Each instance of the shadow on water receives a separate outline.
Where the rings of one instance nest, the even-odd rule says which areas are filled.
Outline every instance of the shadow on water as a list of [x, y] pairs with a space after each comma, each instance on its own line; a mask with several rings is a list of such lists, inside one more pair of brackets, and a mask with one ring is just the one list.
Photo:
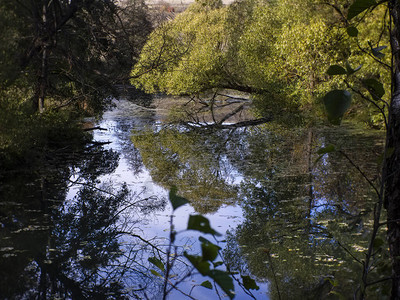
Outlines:
[[[362, 264], [370, 230], [375, 197], [371, 188], [352, 164], [359, 166], [376, 184], [377, 168], [375, 161], [383, 148], [378, 134], [368, 133], [348, 127], [340, 129], [327, 128], [278, 130], [260, 126], [244, 129], [210, 131], [185, 129], [159, 123], [155, 110], [141, 107], [122, 100], [114, 111], [106, 112], [99, 126], [108, 130], [94, 133], [97, 144], [87, 145], [75, 153], [60, 153], [50, 162], [46, 161], [38, 168], [16, 171], [0, 180], [0, 299], [51, 299], [55, 298], [90, 299], [162, 299], [163, 282], [158, 276], [148, 257], [165, 257], [170, 210], [166, 195], [171, 186], [176, 186], [181, 196], [190, 200], [191, 207], [174, 212], [176, 223], [182, 217], [186, 223], [189, 213], [205, 213], [212, 224], [219, 224], [216, 229], [225, 235], [226, 240], [219, 243], [223, 250], [221, 258], [230, 271], [251, 275], [263, 288], [253, 296], [264, 300], [267, 296], [273, 299], [324, 299], [352, 295], [360, 280]], [[188, 250], [199, 251], [194, 234], [182, 233], [177, 250], [179, 258], [171, 278], [181, 291], [170, 291], [171, 300], [179, 298], [211, 299], [219, 296], [198, 285], [204, 281], [179, 255]], [[380, 240], [376, 241], [375, 264], [370, 276], [371, 282], [380, 280], [388, 275], [388, 256], [383, 242], [385, 233], [381, 232]], [[332, 143], [351, 158], [351, 162], [336, 151], [318, 158], [317, 149]], [[370, 287], [371, 295], [384, 295], [389, 287], [383, 282]], [[252, 298], [237, 289], [238, 299]], [[109, 141], [113, 142], [107, 146], [100, 143]]]
[[[134, 227], [138, 226], [141, 220], [136, 214], [145, 215], [165, 208], [165, 201], [155, 198], [141, 199], [129, 191], [125, 184], [116, 189], [111, 182], [100, 182], [100, 177], [114, 172], [118, 165], [120, 154], [112, 150], [106, 150], [101, 146], [89, 146], [79, 154], [65, 153], [50, 167], [17, 172], [3, 180], [1, 191], [1, 216], [0, 267], [1, 277], [0, 294], [2, 299], [45, 299], [49, 298], [98, 299], [121, 299], [134, 297], [142, 290], [152, 285], [157, 292], [157, 286], [152, 282], [145, 265], [138, 259], [150, 246], [131, 234]], [[130, 281], [134, 280], [135, 285], [130, 284], [128, 289], [127, 273]], [[74, 196], [69, 198], [72, 190]]]

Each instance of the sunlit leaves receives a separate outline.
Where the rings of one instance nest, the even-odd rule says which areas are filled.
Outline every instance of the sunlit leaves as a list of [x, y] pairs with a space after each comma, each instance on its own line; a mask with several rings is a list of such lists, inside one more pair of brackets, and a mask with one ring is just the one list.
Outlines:
[[162, 271], [164, 272], [165, 270], [163, 262], [159, 259], [158, 259], [155, 257], [150, 257], [149, 256], [148, 261], [157, 267]]
[[221, 64], [225, 61], [226, 51], [222, 51], [226, 43], [224, 29], [226, 15], [226, 8], [222, 7], [212, 9], [204, 6], [200, 3], [195, 3], [173, 20], [162, 25], [153, 32], [142, 50], [139, 62], [132, 71], [132, 84], [144, 89], [148, 92], [162, 91], [171, 94], [192, 94], [210, 88], [215, 84], [219, 84], [222, 75]]
[[370, 8], [375, 5], [376, 5], [376, 1], [374, 0], [357, 0], [350, 6], [347, 17], [350, 20], [366, 10]]
[[[189, 94], [216, 87], [245, 86], [268, 91], [268, 97], [271, 101], [271, 93], [281, 100], [275, 104], [284, 106], [294, 98], [304, 102], [309, 100], [299, 96], [309, 97], [310, 91], [318, 93], [316, 82], [323, 82], [325, 69], [333, 61], [329, 54], [335, 49], [321, 39], [321, 33], [329, 40], [337, 39], [335, 34], [320, 16], [309, 19], [312, 7], [303, 10], [310, 1], [288, 5], [289, 1], [283, 1], [278, 5], [253, 1], [244, 2], [204, 12], [199, 6], [191, 7], [166, 25], [152, 33], [147, 44], [143, 49], [139, 63], [135, 67], [132, 75], [144, 74], [132, 82], [137, 86], [153, 92], [158, 90], [173, 94]], [[318, 56], [318, 64], [314, 63]]]
[[201, 215], [190, 215], [187, 228], [189, 230], [194, 230], [199, 231], [203, 233], [214, 234], [212, 235], [220, 236], [221, 234], [215, 231], [210, 225], [209, 220], [205, 217]]
[[325, 95], [323, 99], [324, 104], [328, 115], [328, 119], [332, 124], [336, 125], [340, 125], [343, 116], [350, 106], [352, 97], [349, 91], [343, 90], [333, 90]]
[[[321, 89], [324, 89], [323, 85], [316, 85], [315, 83], [324, 81], [323, 77], [328, 68], [334, 61], [332, 58], [334, 49], [321, 38], [322, 33], [328, 40], [336, 40], [335, 32], [329, 29], [325, 21], [317, 18], [311, 18], [308, 23], [296, 21], [288, 24], [284, 23], [284, 27], [278, 32], [276, 47], [279, 49], [283, 59], [279, 62], [283, 73], [287, 75], [287, 80], [297, 86], [293, 91], [302, 95], [301, 101], [305, 101], [307, 96], [307, 92], [316, 93], [322, 93]], [[335, 67], [329, 71], [333, 74], [346, 74], [346, 72]], [[318, 64], [315, 63], [315, 57], [318, 57]], [[297, 12], [293, 12], [297, 18]], [[294, 76], [300, 80], [294, 80]], [[312, 86], [312, 91], [308, 89]]]
[[158, 277], [163, 278], [163, 276], [155, 270], [153, 269], [150, 270], [151, 274], [152, 274]]
[[202, 6], [207, 8], [212, 9], [220, 8], [223, 4], [221, 0], [196, 0], [196, 3]]
[[[311, 1], [292, 2], [283, 0], [278, 2], [243, 1], [215, 9], [205, 11], [200, 5], [190, 8], [163, 27], [156, 30], [151, 36], [147, 45], [143, 49], [140, 61], [135, 70], [141, 69], [145, 74], [136, 80], [137, 86], [142, 87], [148, 91], [160, 90], [172, 94], [191, 94], [217, 87], [225, 87], [232, 83], [266, 91], [265, 97], [258, 95], [260, 100], [256, 104], [262, 115], [270, 113], [269, 104], [289, 112], [292, 101], [296, 101], [296, 108], [300, 109], [310, 103], [315, 103], [312, 98], [320, 97], [333, 88], [341, 88], [339, 76], [351, 75], [360, 70], [361, 67], [353, 68], [348, 65], [337, 65], [339, 61], [349, 60], [365, 65], [359, 75], [372, 74], [376, 71], [373, 59], [365, 55], [364, 51], [353, 51], [352, 47], [359, 43], [362, 48], [367, 49], [366, 34], [371, 32], [385, 44], [385, 33], [380, 37], [374, 19], [378, 20], [382, 12], [379, 8], [356, 24], [351, 23], [345, 28], [336, 31], [329, 25], [338, 20], [329, 14], [330, 10]], [[372, 0], [357, 0], [351, 5], [348, 15], [350, 19], [371, 8], [377, 3]], [[375, 57], [382, 57], [384, 48], [371, 46], [370, 53]], [[371, 108], [363, 107], [359, 118], [372, 118], [373, 112], [363, 111]], [[326, 81], [326, 73], [339, 77]], [[352, 77], [348, 82], [352, 84], [357, 80]]]

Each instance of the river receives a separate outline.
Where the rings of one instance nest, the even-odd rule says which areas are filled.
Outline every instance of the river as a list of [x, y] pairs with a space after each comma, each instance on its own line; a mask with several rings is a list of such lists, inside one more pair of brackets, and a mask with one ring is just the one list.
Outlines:
[[[126, 100], [118, 100], [113, 110], [105, 112], [101, 121], [90, 121], [102, 129], [93, 131], [94, 144], [85, 148], [82, 153], [72, 153], [33, 171], [18, 172], [3, 182], [0, 192], [1, 198], [0, 299], [52, 299], [63, 298], [82, 299], [162, 299], [166, 291], [169, 299], [210, 299], [229, 298], [224, 291], [208, 277], [195, 270], [185, 255], [200, 255], [204, 238], [220, 248], [218, 256], [207, 261], [211, 268], [223, 273], [228, 269], [235, 274], [234, 287], [236, 299], [312, 299], [351, 295], [356, 291], [371, 228], [371, 217], [376, 199], [373, 190], [362, 176], [366, 174], [376, 185], [378, 159], [382, 148], [381, 132], [363, 130], [347, 124], [340, 128], [276, 129], [263, 125], [245, 128], [210, 130], [190, 129], [165, 123], [164, 118], [157, 110], [139, 106]], [[387, 251], [377, 239], [376, 246], [376, 266], [370, 275], [371, 281], [378, 281], [389, 273]], [[203, 233], [207, 230], [187, 230], [189, 217], [202, 214], [220, 236]], [[190, 202], [174, 210], [169, 200], [176, 194]], [[337, 151], [319, 156], [316, 151], [331, 144], [346, 154], [347, 158]], [[371, 286], [371, 294], [384, 295], [389, 289], [385, 283]], [[169, 273], [169, 285], [164, 285], [167, 260], [173, 265]], [[243, 288], [243, 280], [254, 279], [258, 288], [246, 283]], [[176, 233], [174, 243], [170, 244], [171, 228]], [[385, 232], [380, 233], [383, 241]]]

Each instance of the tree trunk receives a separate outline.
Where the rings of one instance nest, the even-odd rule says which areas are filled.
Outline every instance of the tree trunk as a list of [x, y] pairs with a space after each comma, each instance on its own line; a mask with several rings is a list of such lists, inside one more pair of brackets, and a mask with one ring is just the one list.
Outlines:
[[39, 88], [38, 109], [39, 113], [44, 113], [44, 105], [47, 87], [47, 71], [48, 65], [47, 58], [48, 52], [47, 54], [48, 49], [47, 30], [48, 29], [47, 22], [47, 1], [44, 1], [42, 9], [42, 48], [41, 67], [41, 71], [39, 81]]
[[387, 210], [388, 232], [388, 241], [392, 263], [392, 294], [391, 299], [400, 299], [400, 0], [390, 0], [390, 12], [393, 23], [393, 29], [391, 33], [391, 39], [393, 58], [392, 98], [389, 110], [389, 117], [387, 135], [387, 153], [393, 152], [393, 154], [388, 156], [386, 162], [385, 179], [385, 206]]
[[24, 58], [22, 60], [22, 68], [26, 67], [33, 57], [39, 57], [40, 61], [40, 66], [37, 72], [37, 78], [35, 95], [33, 99], [33, 107], [35, 112], [37, 111], [43, 114], [45, 107], [45, 100], [47, 95], [49, 83], [49, 76], [48, 71], [49, 59], [52, 49], [55, 45], [56, 35], [68, 21], [74, 17], [80, 7], [79, 0], [70, 0], [68, 5], [63, 10], [61, 15], [61, 7], [66, 6], [61, 4], [59, 0], [41, 0], [41, 6], [39, 3], [37, 6], [33, 5], [32, 9], [36, 11], [32, 14], [35, 16], [36, 27], [38, 28], [34, 41], [34, 42]]

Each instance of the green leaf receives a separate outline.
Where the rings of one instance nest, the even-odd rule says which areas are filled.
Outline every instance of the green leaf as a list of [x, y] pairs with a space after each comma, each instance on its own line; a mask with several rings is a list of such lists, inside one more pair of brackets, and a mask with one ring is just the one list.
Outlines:
[[358, 35], [358, 29], [356, 27], [350, 26], [352, 27], [347, 27], [347, 34], [352, 37], [357, 37]]
[[220, 234], [213, 229], [211, 227], [208, 219], [201, 215], [190, 215], [187, 228], [189, 230], [196, 230], [205, 233], [209, 233], [214, 235], [221, 236], [221, 234]]
[[161, 260], [160, 260], [155, 257], [150, 257], [149, 256], [148, 261], [157, 267], [162, 271], [164, 272], [165, 270], [164, 265]]
[[210, 270], [210, 263], [207, 261], [202, 260], [202, 257], [198, 256], [190, 255], [186, 252], [184, 252], [184, 255], [199, 272], [204, 276], [208, 274]]
[[329, 294], [337, 296], [339, 300], [340, 298], [340, 300], [349, 299], [343, 295], [343, 294], [333, 290], [329, 292]]
[[186, 199], [177, 195], [177, 192], [178, 190], [176, 186], [172, 186], [169, 193], [169, 199], [173, 208], [173, 210], [175, 210], [181, 206], [185, 205], [186, 204], [190, 202]]
[[199, 285], [209, 289], [213, 289], [213, 287], [210, 281], [207, 281], [209, 280], [203, 282]]
[[222, 261], [218, 261], [218, 262], [213, 263], [214, 268], [218, 267], [219, 266], [223, 265], [223, 262]]
[[200, 242], [201, 240], [202, 255], [202, 259], [204, 260], [213, 261], [217, 258], [218, 254], [218, 252], [221, 248], [202, 237], [199, 237]]
[[361, 69], [362, 65], [361, 65], [354, 69], [352, 68], [348, 61], [346, 61], [346, 66], [347, 74], [350, 75], [356, 72]]
[[328, 119], [332, 124], [336, 125], [340, 125], [343, 116], [350, 106], [351, 102], [351, 95], [349, 91], [343, 90], [334, 90], [327, 93], [323, 99], [324, 104], [328, 115]]
[[325, 147], [321, 148], [317, 151], [317, 154], [323, 154], [330, 153], [335, 151], [335, 146], [332, 144], [330, 144]]
[[371, 49], [373, 55], [378, 58], [380, 59], [384, 58], [385, 54], [380, 52], [388, 47], [386, 46], [373, 47], [372, 43], [369, 40], [368, 43]]
[[252, 289], [255, 290], [259, 290], [259, 286], [256, 283], [254, 279], [253, 279], [249, 276], [241, 276], [241, 279], [242, 277], [244, 287], [248, 290]]
[[333, 144], [329, 144], [325, 147], [321, 148], [317, 151], [317, 154], [319, 154], [319, 156], [315, 161], [316, 164], [325, 154], [330, 153], [336, 151], [335, 146]]
[[377, 5], [376, 4], [375, 0], [356, 0], [350, 7], [348, 11], [348, 15], [347, 16], [348, 20], [350, 20], [364, 11], [375, 5]]
[[347, 71], [342, 67], [338, 65], [333, 65], [329, 67], [327, 71], [327, 74], [332, 76], [333, 75], [340, 75], [347, 74]]
[[161, 278], [163, 278], [163, 276], [158, 273], [158, 272], [153, 269], [150, 270], [150, 271], [152, 274]]
[[216, 282], [229, 297], [231, 299], [233, 299], [234, 295], [234, 287], [233, 280], [227, 272], [219, 270], [214, 269], [209, 272], [209, 276]]
[[372, 79], [367, 79], [363, 81], [364, 84], [370, 93], [372, 97], [376, 100], [380, 100], [385, 93], [385, 92], [383, 84], [375, 79], [371, 78]]
[[335, 279], [328, 278], [325, 280], [328, 280], [332, 286], [333, 287], [337, 287], [339, 284], [337, 280]]
[[374, 50], [379, 52], [387, 48], [387, 46], [380, 46], [372, 49], [374, 49]]
[[383, 244], [384, 246], [384, 240], [378, 237], [374, 239], [373, 243], [373, 247], [374, 249], [378, 249], [382, 247]]

